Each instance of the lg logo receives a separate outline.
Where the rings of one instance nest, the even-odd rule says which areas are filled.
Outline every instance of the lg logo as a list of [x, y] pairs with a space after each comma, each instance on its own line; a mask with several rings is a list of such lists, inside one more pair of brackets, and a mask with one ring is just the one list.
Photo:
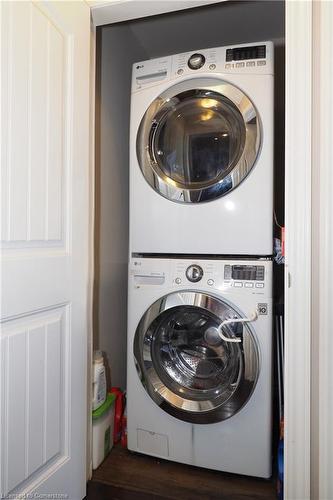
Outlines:
[[136, 69], [140, 69], [144, 67], [144, 65], [138, 65], [137, 64]]
[[257, 306], [258, 314], [261, 315], [267, 315], [268, 313], [268, 304], [266, 303], [259, 303]]

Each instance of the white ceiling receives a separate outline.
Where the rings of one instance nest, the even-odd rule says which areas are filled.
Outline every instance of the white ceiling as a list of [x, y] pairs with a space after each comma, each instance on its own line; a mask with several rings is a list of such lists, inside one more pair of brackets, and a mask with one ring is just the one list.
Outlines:
[[182, 10], [209, 4], [222, 2], [227, 0], [113, 0], [109, 1], [105, 0], [86, 0], [92, 11], [93, 22], [97, 26], [125, 21], [150, 16], [176, 11]]

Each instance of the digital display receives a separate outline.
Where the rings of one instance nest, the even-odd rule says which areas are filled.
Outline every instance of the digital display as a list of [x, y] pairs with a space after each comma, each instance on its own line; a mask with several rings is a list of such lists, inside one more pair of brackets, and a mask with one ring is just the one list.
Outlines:
[[224, 279], [242, 280], [251, 281], [264, 281], [264, 272], [265, 274], [264, 266], [235, 265], [231, 266], [227, 265], [224, 270]]
[[266, 45], [262, 45], [258, 46], [250, 46], [227, 49], [226, 54], [226, 62], [233, 61], [238, 61], [252, 59], [262, 59], [266, 57]]

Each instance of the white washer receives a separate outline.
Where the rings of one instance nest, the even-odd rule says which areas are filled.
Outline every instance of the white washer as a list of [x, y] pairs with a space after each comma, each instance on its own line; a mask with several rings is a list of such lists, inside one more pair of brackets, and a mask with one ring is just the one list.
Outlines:
[[[128, 448], [133, 451], [193, 465], [235, 473], [268, 478], [271, 474], [272, 378], [272, 262], [267, 260], [209, 260], [132, 258], [129, 271], [128, 366], [127, 385]], [[224, 336], [241, 342], [227, 342], [218, 337], [218, 327], [222, 321], [248, 317], [256, 311], [259, 316], [251, 323], [232, 322], [223, 327]]]
[[260, 42], [251, 44], [200, 50], [137, 63], [133, 65], [132, 82], [130, 147], [130, 251], [136, 253], [156, 253], [242, 255], [272, 255], [273, 173], [273, 42]]

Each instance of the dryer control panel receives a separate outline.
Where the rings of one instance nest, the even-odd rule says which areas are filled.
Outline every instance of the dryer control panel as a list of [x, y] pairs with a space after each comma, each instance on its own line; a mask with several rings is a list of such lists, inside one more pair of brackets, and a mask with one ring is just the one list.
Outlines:
[[249, 44], [242, 44], [231, 46], [194, 50], [190, 52], [186, 52], [161, 58], [138, 62], [133, 65], [132, 80], [132, 92], [160, 84], [164, 81], [169, 81], [176, 80], [182, 77], [191, 76], [196, 76], [200, 74], [211, 75], [218, 73], [231, 74], [260, 74], [273, 75], [274, 69], [274, 46], [272, 42], [266, 41]]

